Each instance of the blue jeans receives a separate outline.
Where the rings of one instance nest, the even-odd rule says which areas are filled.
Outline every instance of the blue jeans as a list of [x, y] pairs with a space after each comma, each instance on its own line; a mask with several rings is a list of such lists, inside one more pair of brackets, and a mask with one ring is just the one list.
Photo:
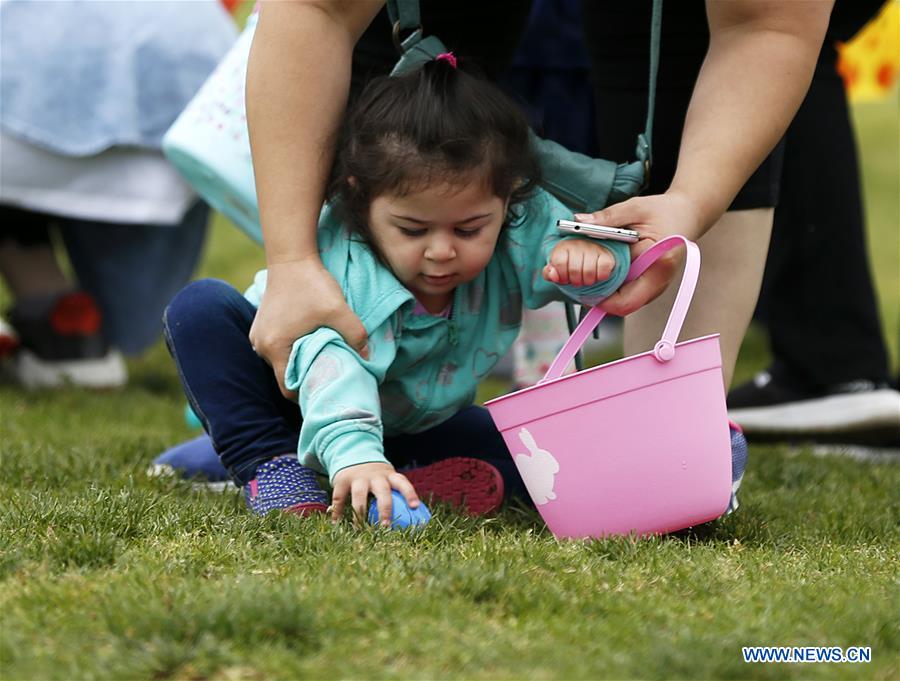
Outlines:
[[51, 227], [58, 226], [79, 286], [95, 298], [102, 313], [104, 338], [125, 354], [138, 354], [157, 341], [161, 332], [160, 317], [167, 303], [189, 280], [199, 260], [207, 229], [209, 207], [199, 200], [187, 212], [178, 225], [120, 224], [56, 216], [5, 205], [0, 206], [0, 243], [8, 240], [26, 247], [51, 247]]
[[145, 225], [109, 225], [74, 219], [61, 220], [61, 232], [71, 262], [81, 286], [96, 298], [103, 314], [104, 334], [111, 343], [127, 354], [141, 353], [158, 340], [160, 333], [160, 317], [167, 303], [190, 279], [200, 258], [209, 220], [209, 206], [199, 200], [187, 211], [180, 224], [173, 226]]
[[[243, 485], [254, 479], [257, 466], [279, 455], [296, 452], [302, 419], [299, 406], [283, 397], [270, 366], [255, 353], [249, 341], [249, 331], [257, 310], [237, 290], [222, 281], [208, 279], [191, 283], [176, 295], [166, 310], [163, 321], [167, 346], [175, 361], [189, 402], [202, 423], [225, 467], [236, 484]], [[482, 459], [494, 465], [503, 476], [507, 494], [527, 499], [528, 495], [507, 449], [487, 410], [476, 405], [462, 410], [449, 420], [424, 432], [384, 438], [385, 455], [397, 469], [426, 465], [449, 457], [462, 456]]]

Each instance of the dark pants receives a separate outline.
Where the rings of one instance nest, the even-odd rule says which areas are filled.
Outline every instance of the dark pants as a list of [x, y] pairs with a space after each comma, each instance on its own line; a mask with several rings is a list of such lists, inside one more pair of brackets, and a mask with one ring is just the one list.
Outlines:
[[[229, 474], [237, 484], [243, 485], [253, 478], [258, 465], [278, 455], [296, 452], [302, 419], [298, 404], [283, 398], [271, 369], [253, 350], [248, 337], [256, 310], [236, 289], [221, 281], [208, 279], [191, 283], [173, 299], [164, 316], [165, 338], [178, 369], [189, 402], [202, 423]], [[449, 457], [462, 456], [483, 459], [496, 466], [503, 476], [507, 494], [527, 498], [527, 494], [501, 436], [485, 408], [469, 406], [449, 420], [425, 432], [384, 438], [386, 457], [398, 468], [426, 465]]]
[[58, 228], [79, 286], [96, 299], [101, 311], [104, 337], [108, 342], [126, 354], [139, 354], [158, 341], [161, 331], [160, 318], [167, 303], [189, 280], [200, 258], [209, 216], [209, 207], [199, 200], [184, 216], [178, 225], [120, 224], [55, 216], [5, 205], [0, 206], [0, 243], [8, 239], [22, 246], [51, 248], [51, 229]]
[[[888, 358], [867, 254], [856, 146], [843, 83], [837, 73], [835, 40], [847, 40], [878, 10], [879, 0], [866, 0], [854, 3], [838, 2], [806, 97], [783, 139], [738, 193], [729, 210], [737, 210], [776, 206], [773, 229], [757, 314], [769, 330], [773, 360], [770, 370], [775, 377], [813, 391], [856, 379], [888, 381]], [[620, 161], [630, 157], [634, 137], [642, 127], [646, 113], [646, 87], [642, 76], [648, 68], [647, 30], [650, 18], [650, 2], [620, 3], [583, 2], [582, 15], [596, 98], [598, 155]], [[681, 133], [692, 89], [709, 41], [704, 6], [700, 0], [690, 0], [664, 9], [654, 135], [654, 164], [647, 193], [665, 192], [674, 173]]]
[[758, 311], [769, 331], [774, 361], [770, 371], [777, 378], [815, 390], [858, 379], [888, 381], [888, 357], [867, 255], [857, 153], [844, 87], [835, 67], [837, 55], [832, 43], [825, 44], [807, 96], [787, 132], [781, 200], [775, 212], [774, 224]]

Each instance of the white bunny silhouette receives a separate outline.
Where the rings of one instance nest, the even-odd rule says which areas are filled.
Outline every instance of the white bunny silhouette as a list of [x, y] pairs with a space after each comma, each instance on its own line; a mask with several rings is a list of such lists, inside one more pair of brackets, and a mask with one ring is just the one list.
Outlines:
[[522, 453], [512, 455], [527, 488], [535, 504], [542, 505], [557, 498], [553, 490], [555, 474], [559, 471], [559, 463], [550, 452], [543, 449], [539, 449], [533, 437], [527, 429], [523, 428], [517, 433], [521, 441], [531, 454], [530, 456]]

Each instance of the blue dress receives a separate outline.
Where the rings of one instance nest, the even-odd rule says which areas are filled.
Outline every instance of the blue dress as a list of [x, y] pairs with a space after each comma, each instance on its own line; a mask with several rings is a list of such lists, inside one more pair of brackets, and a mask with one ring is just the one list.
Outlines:
[[198, 0], [138, 2], [117, 0], [68, 0], [60, 3], [41, 0], [0, 0], [0, 42], [3, 46], [0, 68], [0, 125], [9, 134], [65, 156], [88, 156], [118, 145], [157, 149], [165, 132], [232, 45], [237, 32], [234, 22], [217, 0]]

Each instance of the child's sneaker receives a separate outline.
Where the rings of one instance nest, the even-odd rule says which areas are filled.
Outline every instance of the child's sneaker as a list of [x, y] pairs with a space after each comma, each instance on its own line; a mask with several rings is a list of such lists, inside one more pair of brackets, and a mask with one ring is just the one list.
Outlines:
[[748, 446], [747, 441], [741, 429], [737, 424], [730, 422], [731, 445], [732, 457], [732, 489], [731, 498], [725, 514], [730, 514], [740, 506], [737, 497], [737, 492], [741, 484], [745, 469], [748, 457]]
[[26, 388], [56, 387], [66, 384], [91, 388], [114, 388], [123, 386], [127, 380], [127, 370], [121, 354], [109, 347], [102, 334], [100, 311], [95, 300], [86, 292], [71, 292], [26, 306], [18, 305], [9, 310], [9, 322], [17, 334], [20, 347], [10, 361], [12, 377]]
[[185, 480], [190, 480], [194, 489], [205, 489], [218, 492], [236, 488], [214, 448], [208, 435], [204, 434], [193, 439], [174, 446], [155, 458], [147, 470], [147, 475], [151, 477], [178, 477]]
[[447, 503], [457, 507], [472, 516], [488, 514], [498, 509], [502, 502], [504, 494], [504, 481], [496, 467], [479, 459], [460, 457], [446, 459], [426, 466], [399, 471], [409, 479], [421, 499], [429, 504], [435, 501]]
[[318, 484], [315, 472], [301, 464], [295, 455], [283, 455], [262, 464], [257, 468], [256, 477], [244, 487], [244, 494], [247, 505], [255, 514], [264, 515], [273, 510], [279, 510], [300, 515], [327, 512], [327, 496]]

